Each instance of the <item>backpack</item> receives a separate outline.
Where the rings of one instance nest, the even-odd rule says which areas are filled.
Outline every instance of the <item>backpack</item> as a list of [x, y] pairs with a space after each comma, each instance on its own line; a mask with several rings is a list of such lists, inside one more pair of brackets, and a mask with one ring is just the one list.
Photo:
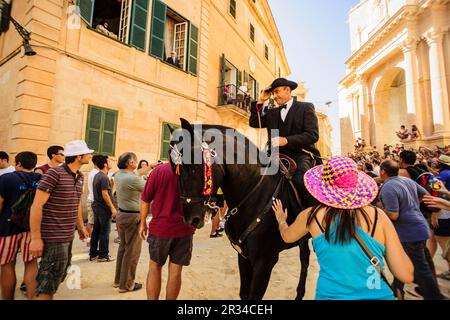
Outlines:
[[19, 196], [19, 197], [11, 207], [11, 214], [10, 221], [22, 229], [26, 231], [30, 231], [30, 211], [36, 192], [36, 188], [33, 182], [28, 182], [18, 173], [16, 173], [19, 178], [25, 183], [26, 187], [25, 192]]
[[[426, 190], [431, 196], [436, 197], [443, 198], [449, 201], [448, 197], [443, 194], [440, 191], [443, 186], [443, 183], [433, 174], [429, 172], [424, 172], [417, 177], [416, 182], [417, 183], [421, 186], [426, 189]], [[441, 210], [436, 208], [431, 208], [427, 206], [426, 205], [426, 210], [432, 212], [436, 212]]]

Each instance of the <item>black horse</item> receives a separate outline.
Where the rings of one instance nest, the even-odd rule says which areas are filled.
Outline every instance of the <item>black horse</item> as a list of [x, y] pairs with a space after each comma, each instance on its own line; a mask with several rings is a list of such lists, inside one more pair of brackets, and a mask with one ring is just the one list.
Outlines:
[[[211, 198], [203, 194], [205, 183], [205, 173], [204, 160], [196, 164], [187, 164], [181, 161], [182, 153], [175, 146], [181, 141], [190, 141], [192, 158], [197, 153], [197, 159], [204, 159], [199, 153], [203, 152], [216, 142], [213, 154], [215, 160], [212, 166], [212, 174], [213, 188], [216, 192], [220, 186], [229, 208], [229, 213], [226, 219], [225, 231], [234, 248], [239, 252], [238, 258], [240, 277], [240, 297], [244, 300], [259, 300], [263, 298], [270, 280], [272, 269], [278, 261], [280, 251], [300, 246], [300, 254], [301, 270], [296, 299], [300, 300], [304, 298], [310, 252], [308, 244], [308, 236], [293, 244], [286, 244], [282, 239], [279, 232], [278, 225], [271, 207], [274, 197], [281, 199], [284, 207], [288, 209], [288, 223], [291, 224], [302, 209], [295, 199], [294, 192], [285, 177], [280, 173], [269, 175], [261, 174], [266, 170], [259, 160], [251, 159], [249, 148], [257, 149], [249, 140], [236, 132], [231, 136], [232, 129], [220, 126], [203, 125], [200, 132], [194, 132], [194, 128], [188, 121], [181, 119], [183, 134], [179, 135], [178, 139], [173, 136], [171, 144], [171, 164], [180, 176], [181, 191], [183, 202], [185, 222], [199, 229], [204, 226], [205, 215], [209, 210]], [[245, 143], [245, 164], [235, 164], [238, 157], [238, 148], [241, 143]], [[225, 141], [229, 141], [233, 138], [234, 151], [230, 160], [231, 153], [224, 150]], [[221, 137], [207, 138], [204, 134], [212, 129], [220, 133]], [[217, 146], [217, 141], [212, 140], [221, 140], [221, 146]]]

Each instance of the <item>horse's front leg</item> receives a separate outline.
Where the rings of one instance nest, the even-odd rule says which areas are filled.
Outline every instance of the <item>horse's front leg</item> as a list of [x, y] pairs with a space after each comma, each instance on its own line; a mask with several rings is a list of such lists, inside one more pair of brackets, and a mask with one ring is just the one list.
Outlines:
[[278, 261], [278, 253], [274, 252], [275, 258], [268, 259], [264, 259], [261, 255], [259, 258], [258, 256], [259, 260], [254, 262], [253, 273], [251, 284], [250, 296], [249, 299], [252, 300], [262, 300], [266, 292], [269, 282], [273, 268]]
[[244, 258], [240, 255], [238, 255], [238, 259], [240, 278], [240, 298], [243, 300], [249, 300], [249, 298], [251, 286], [252, 275], [253, 271], [252, 272], [252, 267], [249, 260]]
[[303, 300], [306, 290], [306, 282], [308, 271], [310, 260], [310, 251], [308, 241], [309, 243], [309, 237], [308, 239], [302, 240], [299, 245], [299, 252], [300, 256], [301, 268], [299, 283], [297, 289], [297, 293], [296, 300]]

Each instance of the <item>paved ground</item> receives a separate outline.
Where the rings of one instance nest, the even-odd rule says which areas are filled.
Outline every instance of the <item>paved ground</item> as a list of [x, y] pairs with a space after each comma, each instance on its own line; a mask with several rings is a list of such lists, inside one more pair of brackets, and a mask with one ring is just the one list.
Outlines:
[[[237, 264], [237, 255], [230, 245], [226, 237], [209, 239], [209, 224], [207, 227], [197, 232], [194, 238], [194, 248], [191, 266], [184, 269], [182, 289], [179, 298], [189, 300], [220, 300], [224, 299], [233, 300], [239, 299], [239, 276]], [[75, 272], [61, 286], [55, 298], [62, 300], [82, 299], [91, 300], [107, 300], [146, 299], [145, 290], [122, 294], [112, 287], [115, 269], [115, 261], [107, 263], [91, 262], [88, 259], [87, 249], [84, 243], [76, 239], [73, 248], [73, 262]], [[274, 268], [265, 299], [282, 300], [291, 300], [295, 298], [296, 289], [299, 277], [300, 266], [298, 248], [282, 252], [278, 263]], [[306, 299], [314, 299], [314, 293], [319, 269], [315, 255], [312, 252], [307, 287]], [[143, 243], [141, 256], [137, 272], [137, 282], [145, 283], [148, 266], [148, 245]], [[440, 257], [439, 250], [435, 260], [438, 273], [444, 272], [447, 263]], [[450, 297], [450, 281], [439, 279], [439, 283], [444, 294]], [[118, 245], [113, 242], [116, 233], [112, 231], [110, 239], [110, 249], [112, 257], [116, 256]], [[18, 281], [22, 280], [23, 267], [22, 263], [18, 261]], [[17, 299], [25, 299], [18, 289], [16, 295]], [[163, 270], [163, 281], [165, 282], [167, 278], [166, 268]], [[406, 299], [420, 299], [408, 294]], [[414, 286], [410, 285], [406, 288], [413, 292]], [[161, 296], [164, 297], [164, 284]]]

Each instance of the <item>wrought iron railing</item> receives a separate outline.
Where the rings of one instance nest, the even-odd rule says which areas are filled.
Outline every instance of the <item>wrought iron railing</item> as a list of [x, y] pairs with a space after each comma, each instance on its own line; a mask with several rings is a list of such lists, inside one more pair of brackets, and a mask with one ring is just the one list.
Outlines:
[[230, 105], [234, 105], [239, 108], [245, 111], [245, 112], [249, 112], [251, 103], [251, 96], [248, 94], [242, 91], [233, 84], [221, 86], [218, 88], [219, 92], [219, 101], [218, 106]]

